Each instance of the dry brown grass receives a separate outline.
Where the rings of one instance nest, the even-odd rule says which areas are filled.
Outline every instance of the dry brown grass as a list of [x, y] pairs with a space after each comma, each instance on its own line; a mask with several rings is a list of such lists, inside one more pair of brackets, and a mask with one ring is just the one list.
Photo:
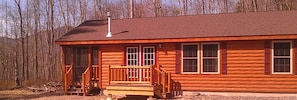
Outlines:
[[0, 91], [3, 90], [10, 89], [14, 87], [15, 85], [14, 81], [0, 81]]
[[14, 99], [26, 97], [32, 95], [37, 95], [40, 93], [36, 93], [28, 90], [22, 89], [19, 89], [15, 90], [6, 90], [0, 91], [0, 99]]

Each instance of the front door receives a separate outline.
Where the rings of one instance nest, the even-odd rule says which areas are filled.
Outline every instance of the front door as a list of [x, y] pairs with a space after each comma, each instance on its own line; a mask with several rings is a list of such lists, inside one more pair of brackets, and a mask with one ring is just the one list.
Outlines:
[[[138, 45], [140, 46], [128, 47], [126, 49], [126, 65], [129, 66], [150, 66], [155, 64], [155, 46], [146, 46]], [[145, 78], [149, 78], [149, 70], [147, 69], [129, 69], [127, 74], [129, 79], [132, 80], [138, 80], [140, 81]]]
[[73, 68], [74, 72], [74, 82], [81, 82], [82, 77], [82, 73], [85, 71], [88, 66], [88, 48], [86, 47], [76, 47], [78, 48], [74, 48], [74, 68], [73, 66], [74, 70]]

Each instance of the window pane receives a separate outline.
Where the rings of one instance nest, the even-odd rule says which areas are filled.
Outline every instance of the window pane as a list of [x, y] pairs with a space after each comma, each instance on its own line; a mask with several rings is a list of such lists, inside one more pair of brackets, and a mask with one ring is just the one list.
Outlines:
[[70, 47], [66, 47], [65, 50], [65, 63], [66, 65], [70, 65], [71, 63], [71, 48]]
[[197, 48], [198, 50], [197, 46], [198, 45], [183, 45], [183, 57], [197, 57]]
[[203, 57], [217, 57], [218, 55], [217, 56], [218, 50], [218, 44], [204, 44], [203, 47]]
[[81, 62], [81, 66], [83, 67], [86, 67], [88, 64], [88, 48], [80, 48], [81, 50], [81, 60], [80, 58]]
[[143, 48], [143, 52], [144, 60], [143, 58], [144, 64], [142, 65], [146, 66], [150, 65], [154, 65], [154, 60], [155, 62], [154, 55], [155, 57], [154, 51], [155, 53], [155, 48], [153, 47], [145, 47]]
[[290, 42], [282, 42], [280, 43], [274, 43], [274, 56], [290, 56]]
[[98, 64], [98, 47], [92, 47], [92, 64], [94, 65]]
[[274, 72], [290, 72], [290, 58], [274, 58]]
[[218, 72], [218, 60], [216, 59], [203, 59], [203, 72]]
[[126, 52], [127, 56], [126, 55], [127, 58], [127, 65], [130, 66], [134, 66], [138, 65], [138, 48], [136, 47], [130, 47], [128, 48], [127, 49], [127, 54]]
[[198, 72], [197, 65], [197, 59], [183, 59], [183, 72]]

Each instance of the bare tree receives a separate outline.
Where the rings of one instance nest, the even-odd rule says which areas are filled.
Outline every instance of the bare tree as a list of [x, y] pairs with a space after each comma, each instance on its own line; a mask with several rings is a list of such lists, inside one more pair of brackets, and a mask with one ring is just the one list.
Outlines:
[[34, 56], [35, 60], [34, 58], [35, 64], [35, 74], [34, 76], [36, 77], [34, 77], [36, 81], [39, 77], [38, 76], [39, 71], [38, 64], [39, 66], [38, 53], [39, 55], [38, 48], [38, 36], [39, 38], [38, 34], [39, 35], [38, 33], [39, 29], [40, 13], [39, 14], [40, 10], [39, 11], [40, 7], [39, 9], [40, 5], [40, 1], [38, 0], [33, 0], [33, 4], [34, 12], [33, 11], [34, 15], [34, 34], [35, 50], [35, 58]]
[[25, 69], [24, 71], [25, 67], [25, 60], [24, 62], [25, 58], [25, 49], [24, 44], [25, 46], [24, 39], [24, 35], [23, 22], [23, 18], [21, 6], [21, 1], [19, 0], [14, 0], [15, 5], [16, 5], [19, 18], [19, 29], [21, 41], [21, 45], [22, 57], [22, 66], [21, 64], [22, 68], [22, 78], [24, 81], [25, 77]]
[[257, 7], [258, 3], [257, 5], [257, 0], [254, 0], [252, 1], [254, 12], [257, 12], [258, 10], [258, 5]]

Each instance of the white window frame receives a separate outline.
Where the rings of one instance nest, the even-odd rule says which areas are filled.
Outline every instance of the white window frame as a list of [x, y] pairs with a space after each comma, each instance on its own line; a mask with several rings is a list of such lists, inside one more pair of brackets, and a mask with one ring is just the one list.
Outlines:
[[[142, 57], [142, 62], [143, 66], [150, 66], [155, 65], [156, 56], [155, 58], [156, 55], [155, 54], [156, 50], [154, 46], [143, 46], [142, 56], [143, 58]], [[151, 65], [145, 65], [145, 59], [146, 61], [145, 56], [145, 54], [151, 55], [152, 54], [153, 55], [153, 59], [147, 59], [149, 60], [153, 60], [153, 64]], [[144, 78], [149, 78], [149, 69], [143, 69], [145, 73], [144, 76]], [[145, 49], [147, 48], [151, 49], [152, 47], [153, 51], [152, 53], [145, 53]]]
[[[127, 66], [138, 66], [139, 64], [139, 51], [138, 47], [126, 47], [126, 62]], [[128, 53], [129, 48], [130, 49], [136, 49], [137, 50], [136, 53], [136, 59], [132, 59], [134, 60], [138, 60], [136, 62], [136, 65], [128, 65], [128, 60], [129, 62], [128, 55], [131, 53]]]
[[[272, 64], [271, 62], [271, 68], [272, 74], [292, 74], [293, 72], [293, 58], [292, 60], [293, 56], [293, 47], [292, 49], [293, 42], [290, 40], [285, 40], [283, 41], [272, 41], [272, 42], [271, 46], [272, 45], [271, 51], [272, 51], [271, 53], [272, 57], [271, 55]], [[289, 42], [290, 44], [290, 72], [274, 72], [274, 43], [286, 43]]]
[[[220, 62], [221, 64], [220, 57], [220, 43], [216, 42], [211, 42], [207, 43], [201, 43], [201, 73], [204, 74], [220, 74]], [[218, 46], [217, 54], [218, 60], [218, 66], [217, 64], [218, 68], [218, 71], [216, 72], [204, 72], [203, 69], [203, 45], [207, 45], [208, 44], [217, 44]]]
[[[181, 59], [182, 57], [181, 62], [181, 73], [184, 74], [200, 74], [200, 57], [201, 59], [200, 54], [200, 44], [198, 43], [183, 43], [181, 46]], [[183, 58], [184, 60], [183, 53], [183, 46], [186, 45], [197, 45], [197, 72], [184, 72], [183, 69]]]
[[[152, 65], [156, 64], [155, 63], [155, 48], [154, 46], [143, 46], [142, 57], [143, 57], [142, 61], [144, 66], [151, 66], [149, 65], [145, 65], [145, 57], [144, 59], [145, 55], [146, 54], [152, 54], [153, 55], [153, 59], [149, 59], [149, 60], [153, 60], [153, 64]], [[154, 51], [153, 53], [145, 53], [145, 49], [147, 48], [152, 48]]]
[[[139, 48], [137, 47], [126, 47], [126, 62], [127, 66], [138, 66], [139, 64]], [[132, 53], [135, 54], [136, 54], [136, 58], [132, 60], [137, 60], [136, 63], [136, 65], [127, 65], [129, 64], [128, 61], [129, 63], [128, 55], [131, 53], [128, 53], [129, 48], [130, 49], [136, 49], [137, 50], [136, 53]], [[131, 68], [133, 69], [128, 69], [127, 74], [129, 78], [138, 78], [138, 74], [139, 74], [137, 69], [135, 69]]]

